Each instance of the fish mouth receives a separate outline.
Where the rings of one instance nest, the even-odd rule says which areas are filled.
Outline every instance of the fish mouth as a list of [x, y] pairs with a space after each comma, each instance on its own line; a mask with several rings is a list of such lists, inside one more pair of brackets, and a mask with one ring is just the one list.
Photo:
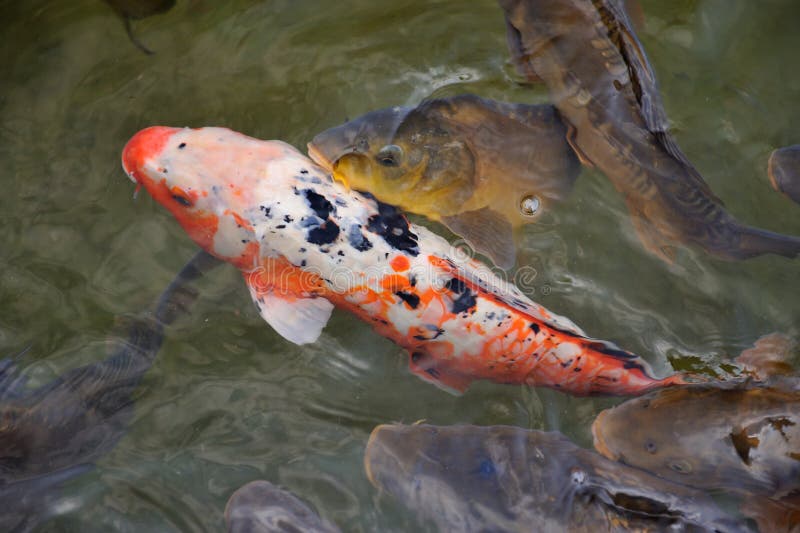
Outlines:
[[333, 162], [324, 155], [316, 146], [312, 141], [307, 144], [307, 149], [308, 155], [315, 163], [330, 172], [334, 171], [333, 170]]
[[373, 429], [370, 435], [365, 449], [364, 458], [364, 469], [367, 478], [373, 486], [378, 487], [378, 485], [372, 468], [371, 467], [371, 453], [375, 448], [378, 433], [387, 429], [388, 425], [382, 424]]
[[619, 460], [619, 455], [612, 452], [605, 441], [601, 428], [604, 419], [607, 415], [607, 410], [604, 410], [597, 416], [592, 425], [591, 430], [593, 438], [593, 444], [596, 450], [602, 455], [612, 460]]
[[163, 148], [169, 139], [180, 128], [176, 128], [161, 126], [153, 126], [141, 130], [135, 134], [126, 144], [122, 152], [122, 166], [126, 174], [133, 183], [140, 184], [143, 177], [142, 172], [147, 160], [160, 153]]

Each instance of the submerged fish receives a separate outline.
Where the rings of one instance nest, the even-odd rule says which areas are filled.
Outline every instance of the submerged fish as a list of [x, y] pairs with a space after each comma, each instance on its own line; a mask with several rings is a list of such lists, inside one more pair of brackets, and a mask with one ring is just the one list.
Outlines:
[[341, 530], [324, 520], [304, 503], [291, 493], [263, 480], [248, 483], [235, 491], [228, 501], [225, 510], [225, 519], [228, 533], [285, 533], [296, 532], [337, 533]]
[[[800, 489], [800, 381], [796, 378], [775, 378], [764, 382], [747, 382], [738, 386], [715, 387], [693, 386], [672, 389], [634, 399], [600, 413], [592, 427], [596, 449], [608, 457], [648, 471], [668, 479], [701, 488], [717, 489], [779, 497]], [[756, 350], [749, 350], [743, 354], [749, 365], [774, 369], [774, 339], [768, 339]]]
[[132, 325], [127, 339], [106, 359], [70, 371], [49, 383], [32, 390], [27, 390], [24, 377], [18, 375], [12, 360], [0, 361], [0, 510], [0, 529], [27, 528], [31, 521], [42, 519], [40, 507], [51, 496], [50, 491], [65, 481], [91, 468], [91, 463], [112, 449], [124, 433], [133, 414], [133, 394], [144, 374], [151, 366], [163, 340], [163, 328], [187, 310], [197, 294], [186, 285], [220, 262], [201, 251], [183, 269], [161, 295], [152, 318], [139, 319]]
[[535, 531], [540, 532], [657, 531], [746, 531], [746, 527], [724, 514], [706, 494], [611, 461], [591, 451], [579, 448], [559, 433], [528, 430], [506, 426], [484, 426], [381, 425], [372, 431], [365, 453], [365, 468], [369, 479], [377, 487], [391, 494], [407, 507], [438, 526], [440, 531]]
[[444, 388], [462, 392], [474, 379], [552, 387], [575, 394], [637, 394], [656, 387], [684, 382], [680, 374], [655, 380], [644, 360], [607, 343], [589, 338], [567, 319], [553, 314], [501, 280], [477, 261], [460, 260], [448, 242], [422, 227], [412, 225], [393, 208], [345, 188], [290, 145], [277, 141], [260, 141], [223, 128], [186, 129], [151, 127], [136, 134], [127, 144], [121, 157], [126, 174], [172, 213], [193, 240], [210, 253], [240, 268], [261, 316], [282, 336], [298, 345], [316, 341], [336, 305], [372, 325], [376, 331], [409, 351], [411, 372]]
[[375, 111], [317, 135], [308, 146], [309, 155], [319, 164], [333, 173], [333, 177], [355, 189], [369, 192], [379, 200], [440, 222], [462, 237], [477, 251], [488, 256], [501, 268], [511, 268], [515, 263], [514, 228], [532, 221], [553, 202], [563, 200], [571, 190], [581, 167], [565, 138], [566, 130], [553, 106], [503, 103], [468, 95], [425, 101], [415, 108], [395, 107]]
[[773, 151], [768, 162], [768, 172], [772, 186], [778, 191], [783, 193], [795, 202], [800, 204], [800, 145], [792, 145], [794, 146], [784, 147]]
[[568, 138], [583, 163], [598, 167], [623, 195], [640, 239], [648, 250], [664, 260], [671, 261], [674, 256], [674, 245], [682, 243], [695, 245], [720, 258], [738, 260], [769, 253], [792, 257], [800, 254], [800, 239], [743, 225], [729, 213], [679, 148], [667, 130], [667, 121], [651, 66], [622, 6], [614, 0], [499, 0], [506, 16], [509, 48], [522, 73], [547, 85], [553, 102], [570, 130]]
[[175, 4], [175, 0], [104, 0], [122, 19], [124, 23], [126, 32], [132, 43], [139, 49], [146, 54], [151, 55], [155, 53], [134, 36], [131, 24], [131, 20], [138, 20], [166, 12], [173, 8]]

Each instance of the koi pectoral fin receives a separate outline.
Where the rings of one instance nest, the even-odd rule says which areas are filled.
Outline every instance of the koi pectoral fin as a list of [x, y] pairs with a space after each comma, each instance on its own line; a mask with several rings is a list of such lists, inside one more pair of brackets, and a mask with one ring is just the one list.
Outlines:
[[498, 267], [506, 270], [512, 268], [516, 261], [516, 254], [512, 224], [505, 216], [487, 207], [480, 209], [461, 213], [453, 216], [442, 217], [441, 221], [450, 230], [463, 237], [468, 244], [477, 252], [489, 256]]
[[299, 345], [312, 343], [317, 340], [328, 321], [333, 311], [334, 305], [324, 297], [304, 297], [282, 292], [277, 292], [270, 288], [260, 287], [245, 274], [245, 279], [253, 299], [262, 317], [276, 332], [289, 341]]
[[409, 365], [409, 370], [414, 374], [422, 379], [435, 385], [439, 388], [452, 394], [459, 395], [466, 391], [473, 380], [460, 374], [454, 373], [438, 364], [434, 358], [422, 352], [415, 352], [410, 354]]

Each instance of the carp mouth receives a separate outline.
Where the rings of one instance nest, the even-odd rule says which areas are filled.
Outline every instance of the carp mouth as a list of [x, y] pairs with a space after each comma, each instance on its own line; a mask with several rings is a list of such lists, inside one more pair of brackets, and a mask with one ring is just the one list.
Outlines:
[[333, 172], [333, 162], [326, 157], [312, 142], [307, 143], [307, 149], [308, 155], [316, 164], [322, 167], [329, 172]]

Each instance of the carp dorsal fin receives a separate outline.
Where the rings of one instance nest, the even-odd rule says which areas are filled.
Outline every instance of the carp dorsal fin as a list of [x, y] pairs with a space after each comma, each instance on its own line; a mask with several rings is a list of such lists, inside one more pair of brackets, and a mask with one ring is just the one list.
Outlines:
[[498, 267], [507, 270], [513, 267], [516, 261], [516, 252], [512, 224], [505, 216], [487, 207], [440, 218], [442, 223], [453, 232], [462, 237], [477, 252], [488, 256]]
[[797, 346], [797, 341], [784, 334], [775, 332], [763, 336], [756, 340], [752, 348], [745, 349], [736, 359], [736, 363], [745, 371], [762, 380], [779, 375], [788, 375], [793, 373], [793, 368], [789, 360], [793, 351]]
[[252, 298], [257, 307], [262, 318], [279, 334], [286, 339], [295, 344], [301, 345], [316, 342], [330, 317], [334, 308], [333, 304], [323, 297], [312, 296], [310, 297], [296, 296], [260, 286], [256, 276], [245, 274], [245, 279]]
[[514, 26], [506, 15], [505, 19], [507, 44], [510, 54], [512, 63], [518, 73], [524, 77], [528, 83], [535, 84], [543, 82], [542, 78], [538, 75], [529, 62], [523, 46], [519, 30]]

